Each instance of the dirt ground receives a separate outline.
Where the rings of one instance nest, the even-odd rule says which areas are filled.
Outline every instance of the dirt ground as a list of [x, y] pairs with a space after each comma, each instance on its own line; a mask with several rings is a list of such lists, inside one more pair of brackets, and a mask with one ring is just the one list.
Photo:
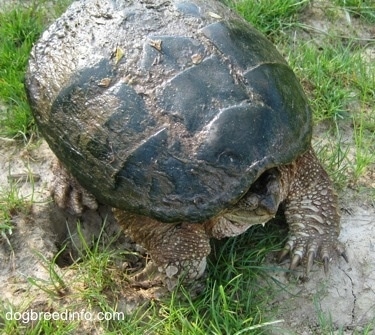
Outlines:
[[342, 259], [331, 264], [329, 273], [326, 277], [323, 272], [318, 270], [312, 275], [313, 279], [301, 284], [291, 284], [286, 281], [284, 275], [277, 278], [288, 287], [289, 292], [277, 297], [275, 303], [279, 305], [280, 316], [286, 321], [287, 328], [294, 330], [299, 329], [298, 334], [303, 330], [308, 335], [315, 325], [317, 333], [319, 328], [317, 321], [319, 317], [324, 318], [328, 323], [330, 316], [335, 329], [345, 329], [344, 334], [352, 334], [354, 330], [359, 330], [375, 320], [375, 212], [373, 204], [367, 203], [365, 199], [352, 194], [341, 199], [342, 206], [342, 228], [340, 239], [346, 246], [349, 259], [349, 264]]
[[[299, 334], [310, 334], [314, 328], [319, 329], [319, 317], [332, 318], [333, 325], [346, 330], [347, 335], [374, 321], [375, 313], [375, 209], [373, 203], [366, 196], [362, 196], [356, 192], [347, 190], [340, 198], [342, 211], [342, 228], [340, 239], [346, 246], [349, 259], [347, 264], [342, 258], [331, 264], [329, 274], [325, 276], [320, 267], [314, 267], [313, 279], [303, 283], [289, 282], [283, 274], [275, 274], [275, 278], [284, 284], [288, 290], [276, 297], [272, 307], [278, 309], [277, 318], [285, 320], [279, 328], [286, 330], [295, 331]], [[49, 280], [49, 274], [35, 251], [50, 259], [56, 254], [58, 242], [62, 243], [68, 237], [66, 219], [74, 236], [75, 220], [60, 211], [49, 201], [48, 185], [52, 177], [50, 170], [52, 155], [48, 147], [45, 143], [34, 149], [19, 149], [10, 141], [2, 140], [0, 152], [0, 185], [7, 185], [9, 176], [20, 175], [25, 176], [31, 171], [38, 180], [34, 184], [34, 200], [36, 204], [32, 206], [30, 213], [20, 214], [14, 219], [17, 228], [8, 236], [11, 247], [4, 238], [0, 240], [0, 289], [2, 300], [7, 301], [14, 305], [44, 305], [50, 298], [46, 293], [29, 284], [28, 277]], [[83, 230], [87, 236], [99, 234], [101, 217], [89, 217], [83, 223]], [[32, 183], [21, 181], [20, 192], [26, 196], [32, 192]], [[113, 235], [118, 229], [113, 225], [108, 235]], [[285, 333], [278, 329], [275, 334]]]
[[[374, 199], [369, 196], [369, 190], [374, 189], [374, 167], [372, 166], [361, 182], [365, 187], [363, 192], [349, 188], [339, 194], [342, 216], [342, 228], [340, 240], [346, 245], [349, 263], [340, 259], [330, 265], [330, 270], [327, 276], [319, 267], [314, 267], [313, 280], [302, 283], [289, 282], [282, 274], [274, 276], [288, 288], [274, 299], [272, 309], [278, 310], [275, 318], [284, 320], [274, 334], [320, 334], [319, 326], [324, 318], [328, 321], [330, 316], [335, 329], [343, 329], [345, 334], [351, 334], [356, 330], [360, 330], [371, 322], [375, 325], [375, 210]], [[7, 234], [7, 238], [0, 237], [0, 294], [2, 301], [13, 305], [32, 306], [45, 305], [49, 299], [48, 294], [39, 290], [28, 282], [29, 277], [49, 280], [49, 274], [37, 252], [50, 259], [57, 253], [57, 248], [68, 236], [67, 226], [71, 227], [69, 232], [74, 235], [75, 219], [57, 209], [49, 198], [48, 186], [52, 178], [50, 167], [52, 155], [48, 147], [44, 142], [40, 145], [19, 146], [12, 140], [0, 138], [0, 184], [2, 189], [9, 187], [9, 180], [18, 180], [19, 192], [28, 199], [33, 195], [34, 204], [27, 213], [18, 213], [14, 218], [15, 229]], [[83, 222], [83, 232], [88, 236], [100, 234], [101, 216], [86, 218]], [[321, 30], [327, 29], [328, 23], [320, 21], [319, 14], [315, 13], [307, 23]], [[114, 223], [106, 233], [110, 236], [117, 232], [118, 228]], [[375, 57], [375, 50], [365, 50], [367, 57]], [[30, 176], [30, 172], [34, 177], [34, 183], [21, 178]], [[125, 308], [130, 310], [134, 307], [130, 305]], [[369, 33], [365, 29], [363, 34]]]

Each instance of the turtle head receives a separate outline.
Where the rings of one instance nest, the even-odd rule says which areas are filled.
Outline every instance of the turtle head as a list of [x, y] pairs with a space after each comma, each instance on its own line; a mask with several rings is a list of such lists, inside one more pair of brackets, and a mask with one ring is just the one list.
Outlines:
[[210, 234], [216, 238], [220, 238], [239, 235], [248, 229], [251, 225], [259, 224], [263, 225], [271, 219], [275, 217], [279, 206], [283, 199], [280, 178], [280, 171], [276, 168], [272, 168], [263, 173], [253, 184], [249, 190], [237, 203], [227, 210], [214, 220], [215, 223], [211, 225]]

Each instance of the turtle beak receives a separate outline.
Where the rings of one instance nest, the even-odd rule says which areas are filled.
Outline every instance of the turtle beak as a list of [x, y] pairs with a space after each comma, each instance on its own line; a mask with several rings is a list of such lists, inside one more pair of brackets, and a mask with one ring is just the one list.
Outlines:
[[260, 199], [258, 206], [255, 210], [256, 215], [267, 215], [267, 214], [273, 217], [275, 217], [276, 214], [280, 203], [280, 197], [276, 194], [266, 194], [268, 195]]

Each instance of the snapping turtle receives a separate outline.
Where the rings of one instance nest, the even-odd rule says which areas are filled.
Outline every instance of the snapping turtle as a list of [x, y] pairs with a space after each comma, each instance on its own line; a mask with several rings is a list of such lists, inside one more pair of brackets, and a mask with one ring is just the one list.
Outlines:
[[333, 253], [337, 252], [346, 258], [344, 249], [338, 241], [339, 219], [336, 196], [328, 176], [317, 159], [311, 147], [312, 119], [308, 102], [296, 77], [283, 58], [269, 41], [242, 19], [217, 1], [209, 0], [166, 1], [85, 0], [74, 3], [45, 33], [33, 48], [26, 77], [26, 88], [36, 122], [49, 145], [68, 172], [57, 173], [54, 196], [60, 206], [68, 205], [79, 211], [85, 206], [94, 208], [96, 201], [113, 207], [118, 221], [133, 240], [147, 248], [160, 272], [171, 280], [184, 273], [188, 279], [199, 278], [205, 270], [206, 258], [210, 251], [209, 239], [239, 235], [254, 224], [262, 224], [274, 217], [280, 203], [284, 203], [290, 235], [280, 258], [292, 254], [290, 268], [294, 269], [304, 258], [307, 274], [316, 258], [323, 260], [326, 269]]

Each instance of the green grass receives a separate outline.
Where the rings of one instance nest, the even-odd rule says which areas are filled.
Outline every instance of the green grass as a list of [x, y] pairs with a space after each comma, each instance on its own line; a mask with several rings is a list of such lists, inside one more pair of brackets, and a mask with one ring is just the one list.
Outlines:
[[[375, 65], [364, 58], [361, 52], [362, 48], [353, 41], [346, 43], [339, 43], [329, 36], [323, 49], [313, 41], [299, 43], [298, 48], [290, 49], [289, 61], [300, 79], [310, 100], [314, 113], [315, 123], [326, 122], [331, 125], [332, 145], [325, 143], [325, 147], [322, 152], [329, 153], [321, 157], [334, 181], [341, 189], [353, 181], [357, 181], [374, 161], [375, 140], [373, 135], [374, 125], [374, 119], [370, 112], [375, 100]], [[349, 124], [353, 144], [342, 139], [347, 136]], [[349, 154], [349, 145], [354, 147], [353, 159]]]
[[309, 0], [251, 0], [227, 0], [223, 2], [233, 8], [244, 17], [247, 21], [251, 22], [254, 26], [264, 33], [267, 34], [270, 39], [273, 39], [273, 35], [282, 32], [284, 28], [289, 28], [297, 24], [298, 14], [308, 5]]
[[374, 23], [375, 21], [375, 4], [373, 0], [334, 0], [333, 3], [345, 9], [350, 15], [361, 18], [370, 23]]
[[[365, 45], [374, 44], [374, 40], [362, 40], [359, 36], [336, 31], [334, 27], [341, 27], [342, 17], [357, 20], [362, 24], [374, 24], [374, 1], [345, 0], [333, 0], [319, 3], [327, 20], [333, 22], [327, 32], [318, 31], [304, 22], [312, 1], [280, 0], [227, 0], [226, 3], [237, 11], [275, 42], [300, 79], [311, 102], [316, 125], [321, 126], [326, 132], [313, 142], [317, 152], [339, 189], [344, 189], [349, 186], [356, 188], [375, 160], [375, 120], [373, 108], [375, 97], [374, 63], [362, 53]], [[161, 301], [155, 300], [121, 320], [102, 321], [91, 325], [106, 334], [264, 334], [273, 326], [282, 328], [279, 318], [272, 316], [269, 305], [280, 286], [269, 275], [281, 269], [264, 266], [264, 260], [267, 254], [281, 248], [285, 231], [277, 226], [255, 227], [244, 235], [215, 244], [209, 263], [205, 289], [198, 297], [192, 296], [189, 287], [182, 287], [169, 298]], [[114, 248], [116, 241], [104, 242], [103, 236], [89, 244], [78, 229], [81, 251], [78, 257], [68, 269], [59, 269], [56, 264], [57, 258], [50, 260], [40, 254], [40, 259], [50, 275], [50, 279], [29, 278], [30, 285], [46, 294], [53, 303], [53, 310], [62, 311], [66, 308], [77, 310], [85, 309], [97, 312], [121, 312], [124, 308], [124, 293], [128, 278], [119, 265], [127, 255], [126, 251]], [[23, 77], [30, 48], [51, 18], [50, 11], [43, 8], [44, 1], [35, 1], [29, 8], [18, 6], [0, 14], [0, 101], [3, 106], [0, 110], [0, 135], [14, 138], [27, 139], [38, 135], [27, 104], [23, 84]], [[40, 320], [32, 325], [4, 319], [5, 313], [11, 308], [20, 312], [27, 310], [27, 306], [1, 306], [0, 311], [0, 326], [6, 334], [73, 334], [79, 327], [78, 322]], [[20, 212], [29, 210], [32, 199], [21, 196], [17, 183], [10, 183], [8, 187], [2, 187], [0, 191], [0, 234], [11, 247], [9, 236], [14, 233], [13, 218]], [[328, 334], [335, 330], [329, 315], [320, 311], [318, 304], [316, 312], [322, 331]], [[52, 12], [59, 13], [64, 8], [60, 1], [56, 1]], [[374, 325], [369, 325], [362, 331], [355, 334], [370, 334]], [[74, 271], [74, 277], [64, 276], [65, 271]]]
[[327, 38], [326, 44], [323, 49], [313, 41], [304, 42], [300, 43], [296, 49], [292, 49], [288, 56], [290, 65], [295, 68], [298, 76], [304, 85], [311, 102], [316, 121], [320, 121], [325, 119], [338, 120], [353, 117], [353, 103], [360, 102], [363, 108], [370, 108], [371, 104], [375, 97], [374, 85], [374, 66], [364, 59], [361, 53], [362, 48], [352, 43], [345, 44], [333, 41], [332, 38]]
[[[1, 186], [0, 189], [0, 241], [2, 237], [6, 242], [11, 251], [13, 249], [11, 243], [8, 238], [13, 232], [14, 227], [13, 218], [21, 213], [24, 215], [28, 214], [34, 201], [33, 198], [33, 189], [30, 195], [22, 195], [20, 192], [20, 182], [16, 180], [10, 179], [7, 186]], [[28, 180], [33, 186], [33, 178], [31, 174], [31, 179]]]
[[29, 136], [31, 132], [35, 132], [34, 123], [30, 113], [29, 107], [26, 99], [23, 82], [24, 74], [28, 58], [33, 42], [37, 39], [43, 28], [43, 18], [35, 7], [24, 9], [14, 9], [6, 13], [0, 13], [0, 97], [5, 106], [1, 116], [1, 134], [12, 137], [23, 136]]
[[368, 167], [375, 162], [375, 135], [373, 131], [369, 132], [363, 122], [364, 117], [361, 114], [359, 117], [353, 118], [354, 136], [356, 151], [355, 158], [353, 166], [354, 179], [357, 180], [363, 175]]
[[[30, 1], [29, 6], [18, 6], [4, 11], [0, 11], [0, 136], [4, 136], [16, 138], [28, 138], [37, 132], [33, 119], [31, 115], [24, 88], [24, 75], [30, 51], [32, 46], [51, 19], [51, 13], [42, 5], [47, 1]], [[55, 5], [55, 15], [58, 15], [66, 5], [66, 1], [62, 1]]]
[[[188, 335], [223, 334], [261, 334], [271, 327], [281, 325], [283, 320], [266, 318], [263, 311], [273, 296], [274, 284], [268, 274], [279, 270], [275, 267], [265, 267], [261, 265], [268, 253], [280, 248], [285, 230], [280, 235], [280, 229], [276, 224], [270, 229], [259, 226], [249, 230], [246, 234], [220, 243], [216, 247], [208, 266], [208, 274], [204, 282], [206, 286], [203, 292], [197, 296], [192, 296], [190, 292], [192, 287], [180, 287], [168, 298], [153, 301], [129, 315], [124, 314], [124, 291], [127, 285], [126, 275], [119, 269], [118, 261], [124, 258], [124, 250], [119, 250], [116, 246], [116, 237], [109, 240], [103, 239], [105, 223], [99, 238], [90, 242], [85, 240], [78, 224], [77, 230], [82, 248], [77, 259], [68, 269], [75, 272], [73, 276], [64, 276], [64, 271], [57, 267], [56, 262], [58, 255], [52, 260], [47, 260], [43, 255], [39, 255], [42, 263], [50, 275], [49, 279], [28, 278], [30, 284], [45, 293], [50, 301], [48, 309], [44, 307], [42, 311], [53, 311], [61, 313], [67, 309], [71, 311], [88, 311], [96, 316], [98, 312], [116, 314], [120, 319], [99, 322], [104, 334], [184, 334]], [[13, 334], [37, 334], [37, 330], [45, 334], [63, 334], [78, 328], [78, 322], [60, 322], [53, 323], [49, 320], [38, 319], [35, 324], [10, 320], [4, 324], [4, 329]], [[24, 306], [6, 306], [0, 313], [0, 326], [1, 318], [5, 319], [5, 313], [10, 311], [29, 313], [30, 309]], [[94, 328], [100, 326], [93, 321], [85, 325]], [[27, 313], [25, 317], [31, 317]]]

